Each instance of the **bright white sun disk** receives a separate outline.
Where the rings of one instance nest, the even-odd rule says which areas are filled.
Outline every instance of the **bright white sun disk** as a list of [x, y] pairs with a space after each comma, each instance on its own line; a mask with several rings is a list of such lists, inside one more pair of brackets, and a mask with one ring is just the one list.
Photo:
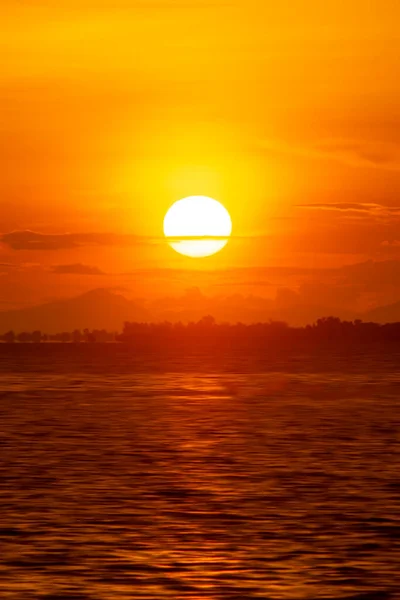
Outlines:
[[[204, 196], [190, 196], [174, 203], [168, 211], [164, 220], [164, 233], [167, 238], [175, 238], [169, 242], [172, 248], [182, 254], [193, 257], [202, 257], [212, 255], [219, 251], [225, 246], [232, 231], [232, 222], [229, 214], [222, 204], [211, 198]], [[206, 239], [215, 237], [219, 239]], [[181, 240], [178, 238], [186, 238]]]

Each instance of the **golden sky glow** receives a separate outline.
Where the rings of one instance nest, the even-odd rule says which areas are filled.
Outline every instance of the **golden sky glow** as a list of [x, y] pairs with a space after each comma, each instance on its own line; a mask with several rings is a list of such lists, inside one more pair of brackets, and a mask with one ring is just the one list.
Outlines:
[[[102, 285], [114, 285], [144, 296], [157, 293], [158, 282], [137, 276], [134, 285], [125, 274], [149, 269], [208, 270], [271, 267], [321, 270], [369, 260], [399, 259], [400, 139], [400, 89], [398, 73], [400, 7], [395, 0], [363, 2], [294, 0], [272, 3], [261, 0], [202, 1], [191, 0], [93, 1], [41, 3], [5, 1], [1, 3], [0, 128], [0, 233], [22, 232], [0, 244], [2, 291], [5, 306], [52, 297], [55, 293], [70, 294], [94, 287], [93, 276], [53, 274], [53, 265], [78, 264], [95, 266], [105, 274]], [[226, 207], [235, 225], [235, 234], [224, 251], [196, 263], [167, 249], [163, 234], [163, 218], [168, 209], [177, 199], [196, 194], [217, 198]], [[266, 284], [249, 274], [223, 288], [231, 293], [242, 291], [273, 295], [283, 283], [273, 279]], [[171, 292], [197, 284], [196, 274], [170, 283]], [[364, 289], [362, 303], [381, 301], [378, 290]], [[53, 240], [27, 241], [28, 232], [61, 236]], [[77, 243], [69, 235], [90, 235]], [[297, 290], [304, 281], [286, 282]]]

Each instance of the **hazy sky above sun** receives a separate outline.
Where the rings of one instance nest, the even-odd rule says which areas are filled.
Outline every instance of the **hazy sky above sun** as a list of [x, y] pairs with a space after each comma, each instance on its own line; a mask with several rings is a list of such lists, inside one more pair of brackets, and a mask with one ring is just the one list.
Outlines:
[[[286, 288], [297, 291], [308, 281], [316, 286], [312, 295], [323, 297], [326, 284], [345, 302], [367, 306], [400, 298], [400, 213], [400, 80], [398, 76], [400, 6], [397, 1], [285, 0], [276, 3], [263, 0], [91, 0], [27, 1], [3, 0], [0, 9], [0, 282], [0, 309], [36, 302], [59, 295], [71, 295], [97, 287], [117, 287], [142, 297], [175, 292], [197, 285], [211, 293], [273, 295]], [[197, 194], [218, 198], [230, 212], [233, 224], [233, 238], [222, 252], [206, 259], [192, 259], [178, 255], [164, 242], [162, 231], [164, 215], [175, 200]], [[346, 281], [346, 295], [337, 275], [344, 266], [372, 261], [389, 261], [393, 268], [392, 283], [383, 288], [377, 281]]]

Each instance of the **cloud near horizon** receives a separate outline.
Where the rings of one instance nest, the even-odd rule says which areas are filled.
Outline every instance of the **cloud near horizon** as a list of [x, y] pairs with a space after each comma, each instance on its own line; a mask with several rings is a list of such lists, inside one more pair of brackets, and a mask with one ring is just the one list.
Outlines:
[[76, 233], [48, 234], [27, 230], [22, 230], [2, 234], [0, 237], [0, 242], [15, 250], [58, 250], [69, 249], [86, 246], [130, 246], [148, 244], [154, 243], [156, 240], [152, 238], [130, 234], [100, 233]]
[[96, 266], [91, 266], [80, 263], [74, 263], [76, 264], [52, 265], [52, 272], [58, 274], [68, 274], [91, 275], [103, 275], [107, 274]]
[[[140, 236], [132, 234], [104, 233], [91, 232], [85, 233], [73, 233], [49, 234], [28, 230], [18, 230], [7, 233], [0, 234], [0, 242], [15, 250], [39, 250], [48, 251], [71, 249], [82, 247], [95, 246], [119, 246], [124, 247], [150, 245], [165, 243], [165, 236]], [[228, 239], [244, 239], [263, 238], [267, 236], [234, 236], [230, 235]], [[192, 236], [169, 237], [170, 241], [177, 240], [192, 239]], [[204, 236], [204, 239], [226, 239], [226, 236]]]

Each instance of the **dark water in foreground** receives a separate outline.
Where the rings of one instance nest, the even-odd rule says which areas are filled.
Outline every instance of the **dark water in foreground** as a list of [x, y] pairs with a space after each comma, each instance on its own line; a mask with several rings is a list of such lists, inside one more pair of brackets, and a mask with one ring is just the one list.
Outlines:
[[45, 599], [49, 600], [180, 599], [363, 599], [400, 598], [400, 530], [399, 357], [381, 354], [297, 356], [240, 357], [240, 352], [229, 357], [156, 355], [138, 357], [122, 346], [41, 346], [4, 346], [0, 346], [0, 598], [6, 600]]

